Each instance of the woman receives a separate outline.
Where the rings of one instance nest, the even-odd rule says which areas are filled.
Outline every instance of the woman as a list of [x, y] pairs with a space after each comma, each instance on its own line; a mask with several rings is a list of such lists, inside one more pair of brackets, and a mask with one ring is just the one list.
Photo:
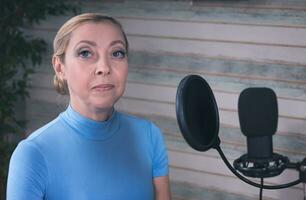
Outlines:
[[87, 13], [75, 17], [66, 22], [59, 30], [54, 40], [54, 53], [52, 61], [55, 73], [54, 84], [57, 91], [62, 94], [69, 93], [70, 103], [66, 111], [60, 114], [57, 118], [33, 133], [26, 139], [21, 141], [11, 157], [8, 180], [7, 193], [7, 200], [35, 199], [66, 200], [98, 199], [117, 200], [146, 200], [153, 199], [166, 200], [170, 199], [168, 172], [168, 161], [165, 147], [162, 136], [158, 128], [150, 122], [118, 112], [114, 109], [114, 105], [123, 94], [125, 87], [128, 69], [128, 42], [125, 34], [120, 24], [112, 18], [94, 13]]

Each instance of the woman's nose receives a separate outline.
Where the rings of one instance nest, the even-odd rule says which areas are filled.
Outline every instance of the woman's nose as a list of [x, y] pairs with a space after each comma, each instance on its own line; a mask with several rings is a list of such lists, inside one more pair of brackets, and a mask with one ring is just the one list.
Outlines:
[[110, 74], [111, 70], [111, 68], [109, 62], [108, 63], [107, 59], [101, 58], [103, 59], [100, 59], [97, 63], [95, 74], [98, 75], [104, 75], [102, 76]]

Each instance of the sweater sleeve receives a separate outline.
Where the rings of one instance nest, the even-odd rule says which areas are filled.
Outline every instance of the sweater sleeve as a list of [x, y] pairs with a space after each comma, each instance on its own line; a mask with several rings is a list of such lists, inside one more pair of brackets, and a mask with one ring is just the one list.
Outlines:
[[36, 200], [43, 200], [46, 188], [47, 172], [46, 164], [43, 156], [36, 145], [33, 142], [25, 140], [25, 141], [20, 142], [12, 155], [10, 162], [7, 186], [7, 200], [29, 200], [27, 199]]
[[163, 135], [158, 127], [151, 123], [151, 135], [152, 139], [153, 157], [153, 177], [165, 176], [168, 175], [169, 171], [168, 166], [168, 159], [166, 147], [164, 141]]

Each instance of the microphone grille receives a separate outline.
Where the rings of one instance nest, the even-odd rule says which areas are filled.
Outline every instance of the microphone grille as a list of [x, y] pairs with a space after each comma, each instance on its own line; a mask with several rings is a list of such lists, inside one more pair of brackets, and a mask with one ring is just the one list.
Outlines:
[[278, 114], [277, 98], [276, 95], [272, 89], [263, 87], [248, 88], [242, 91], [239, 97], [238, 104], [238, 108], [240, 127], [243, 134], [248, 137], [265, 136], [269, 136], [274, 134], [277, 130]]

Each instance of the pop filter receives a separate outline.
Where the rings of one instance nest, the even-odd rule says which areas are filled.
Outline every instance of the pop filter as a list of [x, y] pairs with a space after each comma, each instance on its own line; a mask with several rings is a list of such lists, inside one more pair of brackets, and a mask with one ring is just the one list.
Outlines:
[[206, 81], [200, 76], [196, 75], [189, 75], [182, 79], [178, 87], [176, 97], [176, 114], [179, 126], [183, 136], [187, 143], [194, 149], [198, 151], [206, 151], [210, 149], [219, 146], [220, 142], [218, 137], [219, 127], [219, 119], [218, 108], [215, 100], [214, 95], [210, 87]]
[[[223, 152], [220, 146], [220, 140], [218, 136], [219, 128], [219, 119], [218, 108], [212, 90], [208, 84], [201, 76], [195, 75], [189, 75], [182, 79], [178, 87], [176, 97], [176, 115], [179, 127], [184, 138], [189, 145], [194, 149], [198, 151], [206, 151], [214, 147], [219, 153], [222, 159], [231, 172], [244, 182], [256, 187], [263, 189], [280, 189], [290, 187], [300, 183], [306, 179], [306, 169], [302, 173], [302, 169], [306, 168], [306, 159], [301, 163], [290, 163], [286, 160], [285, 168], [300, 169], [300, 179], [285, 184], [277, 185], [263, 185], [263, 177], [267, 176], [261, 176], [261, 185], [248, 179], [243, 176], [236, 171], [229, 162]], [[244, 163], [240, 168], [247, 168], [243, 173], [248, 170], [248, 163]], [[240, 159], [235, 160], [236, 164], [236, 168], [241, 163]], [[251, 176], [255, 178], [259, 176]]]

